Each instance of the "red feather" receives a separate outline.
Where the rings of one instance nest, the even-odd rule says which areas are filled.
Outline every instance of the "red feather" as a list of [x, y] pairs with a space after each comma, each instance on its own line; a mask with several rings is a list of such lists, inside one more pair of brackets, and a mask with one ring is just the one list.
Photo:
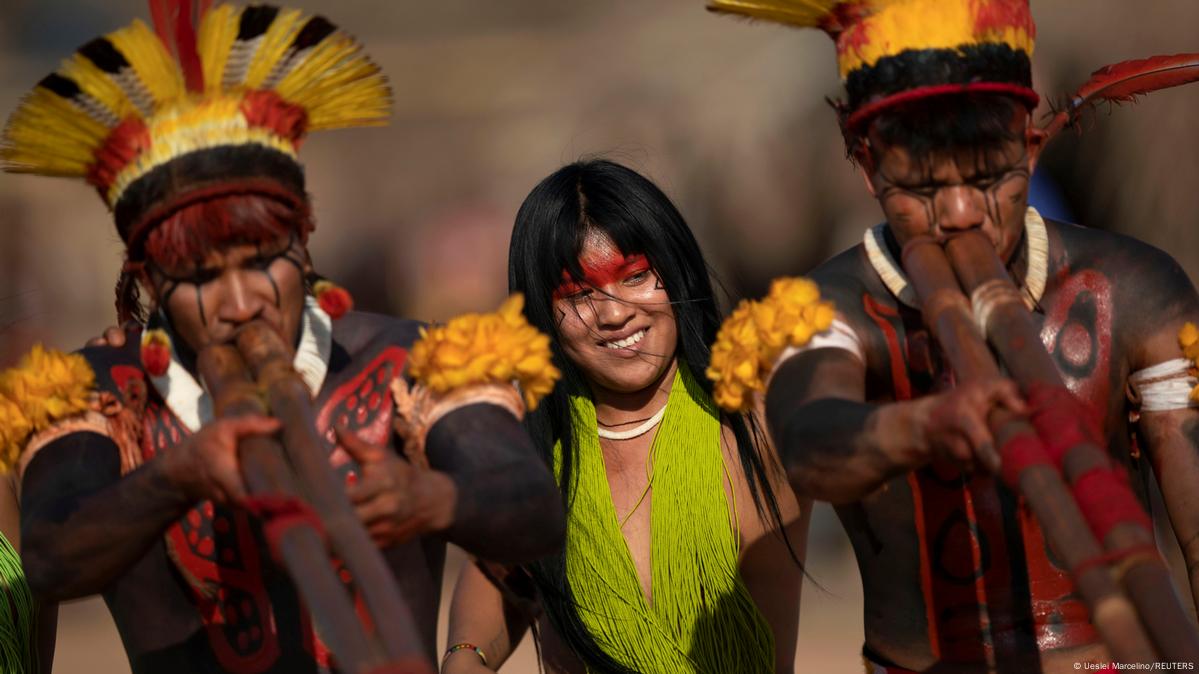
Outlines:
[[193, 92], [203, 92], [204, 88], [203, 70], [197, 49], [197, 40], [193, 11], [193, 0], [173, 0], [177, 10], [177, 19], [175, 36], [178, 56], [187, 89]]
[[[203, 72], [196, 44], [196, 25], [198, 18], [193, 15], [193, 0], [149, 0], [149, 6], [156, 33], [168, 51], [175, 56], [181, 68], [187, 90], [195, 92], [202, 92], [204, 88]], [[201, 0], [199, 16], [202, 17], [211, 0]]]
[[1132, 60], [1106, 66], [1094, 72], [1091, 77], [1075, 94], [1064, 109], [1058, 112], [1045, 128], [1051, 136], [1065, 126], [1075, 124], [1085, 111], [1102, 102], [1114, 103], [1135, 101], [1137, 96], [1199, 80], [1199, 54], [1191, 53]]
[[172, 54], [174, 53], [173, 45], [171, 37], [174, 32], [170, 9], [168, 7], [169, 0], [149, 0], [149, 7], [153, 25], [156, 33], [162, 43], [168, 52]]

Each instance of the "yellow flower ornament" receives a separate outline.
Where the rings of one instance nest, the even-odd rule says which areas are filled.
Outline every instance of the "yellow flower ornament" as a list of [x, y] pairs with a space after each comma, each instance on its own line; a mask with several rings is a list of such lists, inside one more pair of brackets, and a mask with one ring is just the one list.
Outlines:
[[[1185, 357], [1198, 367], [1199, 365], [1199, 327], [1192, 323], [1188, 322], [1179, 330], [1178, 340]], [[1199, 402], [1199, 386], [1195, 386], [1190, 393], [1190, 398], [1192, 401]], [[1192, 366], [1192, 374], [1197, 369]]]
[[707, 375], [714, 383], [714, 399], [720, 407], [729, 411], [748, 411], [754, 406], [754, 392], [763, 392], [778, 358], [787, 347], [803, 347], [815, 335], [828, 329], [834, 319], [834, 308], [831, 302], [821, 300], [818, 286], [809, 279], [786, 277], [774, 280], [767, 296], [759, 301], [743, 300], [721, 326], [712, 349], [711, 360]]
[[476, 384], [493, 383], [516, 383], [522, 392], [528, 411], [535, 409], [539, 400], [551, 391], [561, 372], [553, 365], [549, 338], [527, 322], [523, 314], [523, 296], [515, 293], [505, 301], [497, 312], [486, 314], [467, 314], [454, 318], [444, 325], [422, 329], [422, 337], [412, 346], [408, 370], [414, 381], [439, 394]]
[[411, 348], [407, 367], [414, 384], [410, 388], [403, 377], [393, 378], [391, 388], [397, 412], [395, 429], [403, 439], [403, 451], [413, 465], [428, 467], [424, 444], [429, 431], [442, 417], [466, 405], [481, 403], [497, 405], [521, 419], [526, 411], [535, 409], [539, 400], [551, 391], [560, 374], [552, 362], [549, 338], [527, 322], [522, 312], [523, 296], [516, 293], [506, 300], [497, 312], [486, 314], [468, 314], [454, 318], [446, 324], [422, 329], [420, 338]]
[[89, 408], [89, 399], [95, 383], [95, 376], [86, 360], [78, 354], [69, 354], [35, 345], [16, 367], [0, 373], [0, 471], [7, 472], [14, 467], [31, 436], [45, 430], [60, 420], [86, 412]]

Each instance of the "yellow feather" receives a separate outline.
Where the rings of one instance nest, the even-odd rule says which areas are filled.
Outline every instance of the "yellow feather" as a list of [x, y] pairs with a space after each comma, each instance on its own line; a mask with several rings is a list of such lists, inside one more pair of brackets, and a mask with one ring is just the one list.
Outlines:
[[18, 126], [18, 119], [26, 119], [31, 132], [57, 136], [88, 146], [88, 151], [96, 150], [107, 136], [109, 129], [77, 107], [71, 102], [51, 92], [38, 88], [29, 97], [27, 101], [13, 118], [14, 127]]
[[292, 100], [300, 96], [302, 91], [320, 79], [329, 75], [329, 71], [340, 62], [360, 51], [359, 45], [351, 38], [339, 32], [335, 32], [316, 45], [301, 61], [293, 65], [289, 73], [276, 85], [275, 90], [287, 100]]
[[391, 102], [390, 90], [385, 79], [380, 76], [372, 80], [361, 81], [354, 86], [344, 89], [310, 110], [309, 117], [309, 129], [314, 130], [341, 128], [362, 125], [377, 125], [385, 123], [390, 114]]
[[108, 129], [67, 100], [42, 88], [35, 88], [25, 99], [11, 117], [5, 130], [0, 155], [6, 169], [23, 172], [39, 172], [43, 170], [53, 175], [83, 176], [92, 161], [95, 152], [107, 137]]
[[221, 90], [224, 73], [229, 54], [237, 35], [241, 10], [231, 5], [223, 4], [211, 10], [203, 17], [197, 37], [197, 48], [202, 64], [206, 92], [215, 93]]
[[859, 27], [869, 39], [859, 47], [841, 54], [839, 65], [842, 79], [858, 68], [873, 66], [881, 59], [907, 50], [942, 49], [957, 49], [965, 45], [988, 43], [1002, 43], [1016, 50], [1032, 54], [1032, 41], [1026, 30], [1015, 28], [981, 34], [976, 29], [978, 3], [961, 0], [876, 0], [880, 4], [873, 14], [862, 21]]
[[377, 65], [367, 58], [358, 43], [343, 33], [334, 33], [319, 44], [278, 83], [275, 90], [288, 101], [307, 109], [310, 131], [364, 125], [377, 125], [385, 122], [390, 113], [391, 93], [386, 80]]
[[58, 73], [72, 80], [86, 93], [103, 105], [118, 119], [122, 119], [130, 114], [135, 113], [136, 109], [123, 90], [109, 75], [97, 67], [83, 55], [77, 53], [64, 62]]
[[131, 25], [111, 33], [107, 37], [130, 64], [153, 99], [156, 108], [167, 102], [179, 99], [185, 92], [183, 77], [181, 69], [154, 32], [143, 21], [135, 20]]
[[244, 89], [270, 88], [275, 78], [281, 79], [273, 88], [285, 99], [307, 111], [310, 130], [384, 124], [390, 112], [391, 94], [386, 79], [353, 38], [336, 31], [288, 65], [287, 73], [280, 78], [281, 64], [307, 17], [294, 10], [281, 11], [259, 41], [243, 79], [226, 90], [222, 83], [240, 24], [241, 9], [222, 4], [202, 17], [196, 39], [207, 90], [203, 96], [192, 96], [185, 89], [181, 68], [153, 31], [140, 20], [105, 36], [129, 63], [133, 72], [114, 76], [104, 72], [78, 53], [65, 61], [59, 73], [75, 82], [88, 97], [88, 109], [106, 109], [113, 115], [97, 114], [99, 121], [70, 100], [36, 87], [13, 113], [0, 141], [0, 161], [9, 171], [84, 177], [108, 139], [113, 121], [143, 115], [152, 141], [148, 149], [122, 169], [106, 192], [109, 205], [115, 202], [126, 188], [150, 170], [185, 153], [225, 145], [258, 144], [295, 156], [294, 141], [276, 136], [270, 129], [249, 128], [240, 110]]
[[379, 69], [372, 63], [364, 60], [357, 63], [344, 65], [336, 70], [327, 71], [327, 76], [311, 82], [294, 96], [293, 102], [301, 103], [308, 107], [310, 113], [323, 106], [336, 104], [337, 97], [348, 94], [347, 91], [378, 75]]
[[291, 44], [296, 34], [302, 25], [303, 16], [299, 10], [282, 10], [276, 17], [262, 37], [259, 45], [248, 67], [244, 83], [247, 88], [252, 89], [260, 88], [272, 71], [277, 63], [281, 60]]

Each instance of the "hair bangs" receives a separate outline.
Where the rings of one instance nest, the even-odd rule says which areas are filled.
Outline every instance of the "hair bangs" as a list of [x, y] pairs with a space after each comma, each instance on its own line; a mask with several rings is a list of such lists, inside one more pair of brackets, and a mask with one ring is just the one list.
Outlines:
[[1023, 103], [1010, 96], [974, 93], [935, 97], [908, 102], [882, 113], [868, 126], [868, 133], [885, 145], [903, 147], [916, 163], [927, 165], [946, 155], [960, 158], [965, 153], [972, 153], [974, 166], [981, 170], [991, 169], [1003, 162], [1002, 149], [1004, 145], [1023, 138], [1022, 131], [1014, 127], [1014, 120], [1028, 112]]
[[146, 254], [157, 266], [171, 268], [201, 261], [208, 252], [239, 245], [256, 245], [268, 243], [293, 234], [303, 241], [313, 226], [306, 206], [295, 206], [271, 197], [257, 194], [230, 194], [190, 204], [176, 211], [162, 221], [148, 234], [145, 244]]

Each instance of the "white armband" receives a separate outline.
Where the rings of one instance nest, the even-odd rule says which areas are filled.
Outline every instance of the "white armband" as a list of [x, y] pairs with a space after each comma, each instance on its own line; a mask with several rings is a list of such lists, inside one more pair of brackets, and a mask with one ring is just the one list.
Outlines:
[[1134, 372], [1129, 378], [1129, 383], [1140, 402], [1140, 411], [1144, 412], [1163, 411], [1199, 407], [1199, 403], [1191, 400], [1190, 393], [1199, 381], [1191, 372], [1192, 364], [1190, 360], [1183, 358], [1177, 358]]
[[808, 343], [800, 347], [787, 347], [779, 356], [774, 366], [775, 371], [784, 362], [792, 357], [812, 350], [824, 348], [835, 348], [848, 351], [863, 363], [867, 363], [861, 341], [851, 326], [841, 318], [837, 316], [826, 331], [813, 335]]

